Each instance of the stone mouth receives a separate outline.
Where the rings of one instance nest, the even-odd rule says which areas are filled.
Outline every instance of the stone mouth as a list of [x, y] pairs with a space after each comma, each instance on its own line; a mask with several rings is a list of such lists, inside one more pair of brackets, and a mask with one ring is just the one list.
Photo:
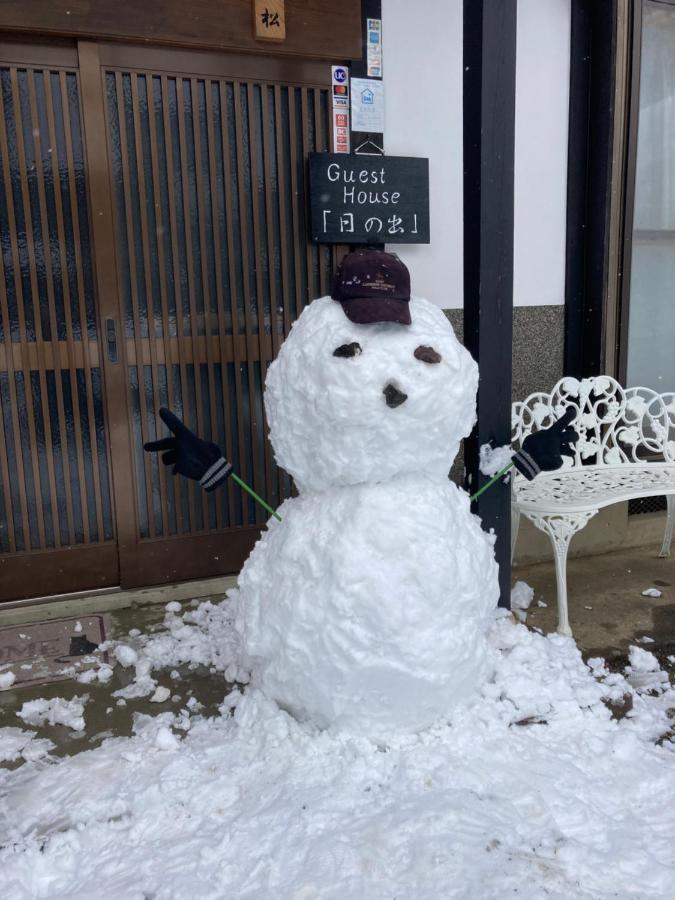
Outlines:
[[398, 388], [393, 383], [389, 382], [383, 390], [384, 397], [388, 407], [392, 408], [396, 408], [403, 404], [407, 399], [407, 395]]

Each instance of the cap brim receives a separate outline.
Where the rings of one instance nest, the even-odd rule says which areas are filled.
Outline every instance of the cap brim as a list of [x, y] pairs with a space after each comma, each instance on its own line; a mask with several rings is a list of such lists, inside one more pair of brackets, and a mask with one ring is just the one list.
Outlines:
[[410, 325], [411, 321], [409, 305], [409, 301], [382, 297], [380, 298], [354, 298], [340, 302], [347, 317], [356, 324], [369, 324], [381, 322], [391, 322], [404, 325]]

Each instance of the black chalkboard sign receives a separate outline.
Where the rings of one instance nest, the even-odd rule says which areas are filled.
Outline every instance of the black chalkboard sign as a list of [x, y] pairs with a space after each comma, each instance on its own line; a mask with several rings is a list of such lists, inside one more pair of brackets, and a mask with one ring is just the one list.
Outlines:
[[429, 243], [429, 192], [428, 159], [424, 158], [317, 153], [309, 153], [309, 175], [311, 218], [311, 236], [313, 241], [325, 243]]

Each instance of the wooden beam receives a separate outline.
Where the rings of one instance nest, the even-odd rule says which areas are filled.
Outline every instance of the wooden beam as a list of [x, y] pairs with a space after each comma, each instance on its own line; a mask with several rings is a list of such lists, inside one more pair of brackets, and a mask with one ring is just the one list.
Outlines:
[[[0, 4], [0, 31], [39, 35], [160, 44], [195, 48], [239, 50], [266, 53], [270, 52], [269, 42], [255, 39], [252, 0], [144, 0], [140, 3], [114, 0], [3, 0]], [[338, 4], [328, 0], [285, 0], [285, 40], [274, 43], [273, 52], [278, 55], [341, 61], [361, 56], [360, 0], [342, 0]]]
[[[485, 481], [478, 468], [479, 447], [484, 443], [510, 444], [511, 430], [513, 265], [513, 207], [516, 39], [516, 0], [464, 0], [464, 72], [463, 95], [464, 203], [464, 342], [479, 366], [478, 423], [465, 446], [467, 486], [472, 493]], [[510, 607], [510, 487], [500, 482], [481, 496], [474, 506], [486, 531], [494, 530], [497, 537], [495, 552], [500, 571], [500, 606]]]

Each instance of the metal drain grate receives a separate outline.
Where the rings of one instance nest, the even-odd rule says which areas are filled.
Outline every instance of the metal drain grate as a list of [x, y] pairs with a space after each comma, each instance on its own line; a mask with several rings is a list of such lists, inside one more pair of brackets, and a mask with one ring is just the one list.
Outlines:
[[628, 506], [628, 514], [633, 515], [657, 512], [666, 510], [666, 500], [665, 496], [652, 496], [630, 500]]

